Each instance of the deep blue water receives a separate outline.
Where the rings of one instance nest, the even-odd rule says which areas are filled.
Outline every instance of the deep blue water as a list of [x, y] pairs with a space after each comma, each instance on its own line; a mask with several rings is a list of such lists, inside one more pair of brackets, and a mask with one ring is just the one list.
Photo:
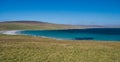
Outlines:
[[94, 28], [90, 29], [76, 29], [62, 30], [29, 30], [21, 31], [20, 34], [22, 34], [34, 36], [43, 36], [53, 38], [61, 39], [76, 40], [96, 40], [111, 41], [120, 41], [120, 28]]

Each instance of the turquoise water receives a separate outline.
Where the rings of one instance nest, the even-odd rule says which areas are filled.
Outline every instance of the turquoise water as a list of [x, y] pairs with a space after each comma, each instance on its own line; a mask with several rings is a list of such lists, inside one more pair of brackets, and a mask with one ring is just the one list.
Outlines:
[[34, 36], [42, 36], [47, 37], [60, 39], [75, 40], [96, 40], [111, 41], [120, 41], [120, 28], [95, 28], [91, 29], [75, 29], [61, 30], [29, 30], [21, 31], [20, 34], [22, 34]]

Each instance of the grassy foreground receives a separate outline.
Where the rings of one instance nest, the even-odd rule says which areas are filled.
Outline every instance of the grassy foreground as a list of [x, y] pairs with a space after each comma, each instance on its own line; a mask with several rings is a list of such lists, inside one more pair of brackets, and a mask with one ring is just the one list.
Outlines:
[[0, 35], [0, 62], [120, 62], [120, 42], [102, 42], [86, 41], [76, 41], [60, 40], [51, 39], [36, 37], [29, 36], [13, 35], [15, 36], [9, 35]]

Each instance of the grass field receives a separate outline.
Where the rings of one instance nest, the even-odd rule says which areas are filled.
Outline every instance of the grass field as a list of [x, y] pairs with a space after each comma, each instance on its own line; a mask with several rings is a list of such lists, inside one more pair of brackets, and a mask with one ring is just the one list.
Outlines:
[[91, 41], [78, 41], [62, 40], [58, 40], [45, 38], [37, 37], [28, 36], [14, 35], [0, 35], [0, 62], [120, 62], [120, 42], [107, 42]]
[[[89, 41], [91, 40], [85, 41], [80, 41], [64, 40], [60, 40], [45, 38], [29, 36], [15, 35], [4, 35], [0, 34], [0, 62], [120, 62], [120, 42], [111, 42]], [[0, 23], [0, 30], [28, 30], [51, 29], [70, 29], [75, 28], [88, 28], [86, 27], [75, 26], [69, 25], [54, 24], [44, 23], [41, 24], [39, 23], [20, 23], [13, 22], [15, 23]]]
[[75, 29], [82, 28], [86, 28], [84, 27], [79, 26], [69, 25], [56, 24], [52, 24], [44, 23], [45, 24], [37, 23], [31, 23], [27, 22], [29, 23], [25, 22], [27, 23], [0, 23], [0, 30], [33, 30], [44, 29], [48, 29], [46, 30], [51, 29], [73, 29], [77, 28]]

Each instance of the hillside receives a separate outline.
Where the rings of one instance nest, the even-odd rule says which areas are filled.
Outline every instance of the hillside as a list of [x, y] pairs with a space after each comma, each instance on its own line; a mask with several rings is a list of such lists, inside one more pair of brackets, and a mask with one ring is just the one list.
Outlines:
[[[3, 62], [120, 62], [120, 42], [110, 42], [106, 41], [102, 42], [101, 41], [83, 40], [59, 40], [48, 38], [36, 37], [32, 36], [18, 35], [8, 35], [0, 34], [0, 61]], [[77, 26], [69, 25], [55, 24], [43, 22], [25, 21], [13, 21], [11, 22], [1, 22], [0, 25], [0, 30], [11, 30], [34, 29], [67, 29], [84, 28], [90, 28], [89, 26], [83, 27], [85, 26]]]
[[57, 24], [49, 23], [45, 22], [31, 21], [9, 21], [5, 22], [0, 22], [0, 30], [25, 30], [38, 29], [73, 29], [84, 28], [86, 27], [83, 27], [71, 25]]
[[76, 29], [89, 28], [102, 28], [105, 26], [99, 26], [85, 25], [72, 25], [58, 24], [50, 23], [46, 22], [34, 21], [8, 21], [4, 22], [0, 22], [0, 30], [32, 30], [30, 29], [34, 30], [45, 29]]

